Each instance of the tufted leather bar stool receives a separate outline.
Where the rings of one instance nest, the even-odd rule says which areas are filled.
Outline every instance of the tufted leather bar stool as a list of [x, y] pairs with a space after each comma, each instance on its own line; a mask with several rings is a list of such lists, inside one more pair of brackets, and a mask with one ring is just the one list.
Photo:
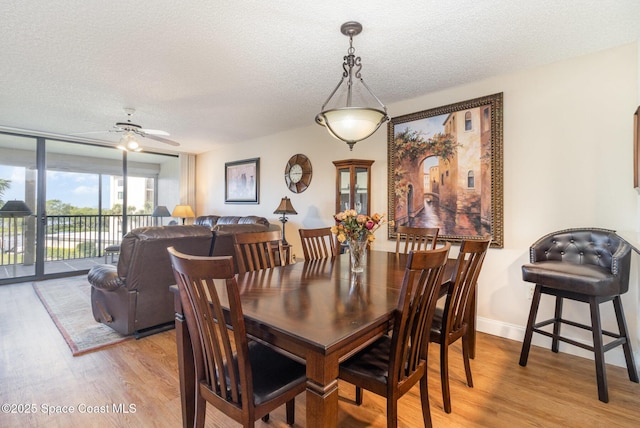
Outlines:
[[[530, 263], [522, 266], [523, 280], [536, 284], [519, 362], [520, 366], [526, 366], [533, 333], [538, 333], [552, 338], [551, 351], [558, 352], [559, 340], [594, 352], [599, 400], [605, 402], [609, 402], [605, 367], [604, 352], [622, 345], [625, 357], [629, 379], [638, 384], [638, 375], [636, 370], [620, 296], [628, 291], [631, 253], [631, 246], [611, 230], [594, 228], [578, 228], [563, 230], [551, 233], [539, 239], [530, 247]], [[591, 326], [568, 320], [562, 318], [563, 298], [588, 303], [590, 307], [591, 319]], [[601, 303], [613, 300], [619, 334], [602, 330], [599, 307]], [[592, 331], [593, 346], [561, 336], [561, 324], [565, 324]], [[536, 323], [537, 312], [542, 293], [556, 297], [554, 318]], [[542, 330], [546, 325], [553, 325], [552, 332]], [[606, 344], [603, 339], [604, 336], [613, 339]]]

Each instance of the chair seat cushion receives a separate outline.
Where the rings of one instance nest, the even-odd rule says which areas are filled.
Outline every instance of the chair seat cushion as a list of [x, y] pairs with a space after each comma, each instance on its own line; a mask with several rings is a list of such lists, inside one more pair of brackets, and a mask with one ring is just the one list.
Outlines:
[[378, 383], [385, 384], [387, 383], [389, 371], [389, 361], [391, 350], [391, 337], [385, 335], [344, 362], [340, 364], [340, 377], [348, 380], [351, 374], [360, 378], [367, 378], [373, 380]]
[[249, 356], [253, 377], [254, 401], [256, 405], [266, 402], [288, 390], [295, 387], [301, 387], [301, 391], [305, 388], [306, 380], [306, 367], [302, 364], [275, 351], [269, 347], [253, 341], [249, 343]]
[[542, 285], [549, 288], [559, 289], [586, 295], [603, 296], [620, 294], [620, 285], [617, 277], [607, 269], [599, 266], [587, 264], [577, 264], [558, 261], [542, 261], [522, 265], [523, 280], [529, 282]]

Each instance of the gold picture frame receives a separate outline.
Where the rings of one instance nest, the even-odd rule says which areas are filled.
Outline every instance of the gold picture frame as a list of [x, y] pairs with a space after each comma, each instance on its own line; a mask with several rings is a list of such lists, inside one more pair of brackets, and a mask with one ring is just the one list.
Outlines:
[[[503, 93], [498, 93], [457, 103], [392, 118], [388, 126], [388, 155], [389, 219], [394, 221], [396, 225], [408, 225], [416, 227], [436, 227], [440, 228], [439, 239], [454, 242], [491, 235], [492, 247], [503, 248]], [[394, 228], [389, 228], [389, 239], [396, 239]]]

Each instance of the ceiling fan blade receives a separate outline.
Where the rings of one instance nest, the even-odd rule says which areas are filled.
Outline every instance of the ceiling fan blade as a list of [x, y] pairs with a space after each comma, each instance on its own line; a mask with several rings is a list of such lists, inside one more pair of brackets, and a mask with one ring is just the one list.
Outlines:
[[162, 130], [146, 129], [141, 129], [141, 131], [148, 135], [163, 136], [168, 136], [171, 135], [167, 132]]
[[[73, 135], [85, 135], [97, 133], [111, 133], [109, 132], [123, 133], [125, 138], [130, 138], [134, 134], [145, 138], [149, 138], [172, 146], [181, 146], [178, 142], [166, 138], [162, 138], [171, 135], [167, 132], [162, 130], [144, 129], [139, 125], [131, 121], [131, 116], [136, 110], [132, 108], [125, 108], [124, 110], [127, 115], [127, 122], [116, 122], [112, 130], [102, 131], [97, 131], [72, 134]], [[136, 141], [133, 142], [137, 145]]]
[[145, 137], [161, 142], [167, 144], [174, 146], [181, 146], [178, 142], [158, 136], [149, 134], [145, 134]]
[[102, 130], [104, 131], [92, 131], [86, 132], [74, 133], [68, 134], [74, 136], [78, 135], [83, 135], [98, 134], [112, 132], [110, 131], [106, 131]]

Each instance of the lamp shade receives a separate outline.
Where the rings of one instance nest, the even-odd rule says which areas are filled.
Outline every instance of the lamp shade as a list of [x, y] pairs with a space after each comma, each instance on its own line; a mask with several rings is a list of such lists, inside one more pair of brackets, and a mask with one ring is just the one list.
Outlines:
[[354, 143], [367, 138], [373, 134], [387, 118], [386, 113], [378, 109], [363, 107], [347, 107], [328, 110], [319, 114], [317, 120], [319, 124], [324, 125], [333, 137], [348, 143]]
[[28, 207], [24, 201], [14, 200], [6, 202], [2, 208], [0, 208], [0, 217], [23, 217], [31, 215], [32, 213], [31, 209]]
[[172, 215], [171, 214], [166, 206], [157, 206], [152, 214], [152, 217], [169, 217]]
[[293, 207], [291, 203], [291, 200], [287, 197], [283, 197], [280, 203], [280, 204], [274, 212], [274, 214], [297, 214], [297, 212]]
[[191, 218], [195, 217], [195, 215], [192, 209], [189, 205], [177, 205], [174, 209], [171, 215], [174, 217], [185, 218]]

